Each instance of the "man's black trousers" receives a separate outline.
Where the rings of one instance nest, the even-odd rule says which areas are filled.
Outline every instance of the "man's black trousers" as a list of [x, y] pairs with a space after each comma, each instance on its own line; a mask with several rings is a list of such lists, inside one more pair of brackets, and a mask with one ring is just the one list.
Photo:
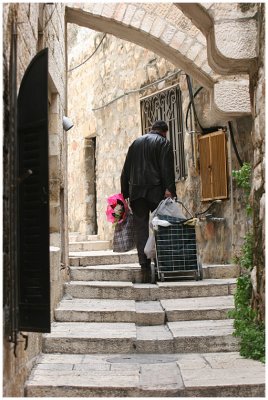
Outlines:
[[133, 201], [131, 201], [130, 205], [133, 212], [134, 222], [135, 238], [139, 261], [140, 265], [146, 266], [145, 264], [149, 265], [150, 260], [148, 260], [144, 252], [144, 248], [146, 244], [149, 234], [149, 213], [157, 208], [158, 203], [154, 203], [142, 198]]

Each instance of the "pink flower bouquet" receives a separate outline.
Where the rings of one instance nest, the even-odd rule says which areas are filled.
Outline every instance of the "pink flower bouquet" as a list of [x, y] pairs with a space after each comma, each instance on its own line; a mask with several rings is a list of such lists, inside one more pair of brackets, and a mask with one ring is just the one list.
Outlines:
[[107, 220], [115, 225], [124, 221], [127, 215], [128, 210], [128, 206], [122, 194], [120, 193], [121, 194], [117, 194], [110, 196], [107, 200], [108, 204], [106, 212]]

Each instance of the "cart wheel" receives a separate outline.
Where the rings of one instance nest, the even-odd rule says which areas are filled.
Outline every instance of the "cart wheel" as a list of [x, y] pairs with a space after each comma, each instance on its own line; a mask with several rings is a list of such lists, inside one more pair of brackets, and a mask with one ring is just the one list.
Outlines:
[[156, 281], [156, 271], [155, 264], [153, 263], [151, 263], [151, 282], [153, 285]]

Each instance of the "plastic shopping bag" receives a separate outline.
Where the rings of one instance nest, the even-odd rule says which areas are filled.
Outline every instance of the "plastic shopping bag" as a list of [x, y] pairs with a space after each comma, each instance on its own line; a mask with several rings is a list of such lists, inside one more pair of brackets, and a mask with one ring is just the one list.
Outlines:
[[186, 219], [185, 215], [182, 213], [181, 208], [177, 202], [171, 198], [166, 198], [159, 203], [158, 207], [154, 210], [152, 214], [152, 218], [153, 218], [158, 215], [165, 215], [173, 217], [182, 219]]
[[155, 259], [156, 257], [155, 241], [155, 237], [153, 233], [150, 233], [150, 234], [147, 241], [144, 250], [145, 255], [146, 253], [147, 259]]

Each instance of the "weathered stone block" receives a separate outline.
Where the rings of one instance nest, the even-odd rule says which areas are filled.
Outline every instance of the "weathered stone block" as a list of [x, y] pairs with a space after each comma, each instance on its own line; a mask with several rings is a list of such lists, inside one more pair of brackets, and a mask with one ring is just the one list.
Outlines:
[[133, 27], [140, 28], [141, 25], [144, 17], [145, 15], [145, 11], [143, 9], [139, 8], [138, 8], [135, 13], [132, 19], [131, 24]]
[[176, 32], [177, 31], [176, 28], [168, 24], [161, 35], [160, 40], [161, 40], [167, 44], [171, 44], [170, 43]]
[[253, 173], [253, 180], [254, 190], [257, 191], [262, 187], [264, 183], [263, 178], [263, 171], [262, 164], [259, 164], [254, 168]]
[[94, 3], [91, 12], [96, 15], [100, 15], [102, 14], [103, 6], [104, 8], [104, 3], [101, 3], [97, 2], [99, 3]]
[[167, 326], [163, 325], [158, 326], [137, 326], [137, 333], [136, 348], [138, 353], [171, 353], [174, 351], [173, 342], [173, 337]]
[[114, 19], [117, 21], [122, 21], [127, 8], [127, 4], [121, 3], [119, 5], [118, 3], [114, 13]]
[[[193, 38], [189, 36], [187, 36], [183, 39], [182, 43], [179, 46], [178, 51], [183, 55], [185, 55], [190, 48], [195, 42]], [[172, 43], [171, 41], [171, 45], [172, 47]]]
[[257, 4], [255, 3], [206, 3], [204, 8], [207, 8], [209, 13], [216, 21], [237, 19], [241, 19], [245, 18], [245, 19], [254, 17], [257, 11]]
[[116, 8], [116, 3], [108, 3], [104, 4], [104, 5], [101, 13], [103, 17], [110, 18], [112, 18]]
[[190, 48], [187, 52], [186, 55], [186, 57], [192, 60], [195, 60], [198, 55], [202, 52], [204, 46], [200, 43], [196, 41]]
[[60, 204], [60, 180], [58, 179], [51, 179], [49, 182], [49, 192], [50, 204], [54, 206], [59, 206]]
[[60, 233], [50, 233], [50, 246], [56, 247], [60, 247], [61, 245], [61, 237]]
[[151, 15], [147, 13], [146, 13], [144, 18], [141, 24], [140, 29], [145, 32], [148, 33], [149, 33], [151, 29], [154, 22], [154, 17]]
[[53, 134], [49, 135], [49, 156], [60, 156], [60, 147], [61, 147], [59, 135], [57, 134]]
[[61, 223], [61, 219], [60, 208], [61, 207], [57, 206], [50, 205], [50, 233], [60, 232]]
[[[216, 45], [219, 51], [226, 57], [236, 59], [248, 59], [256, 57], [256, 49], [257, 27], [256, 21], [252, 19], [253, 20], [231, 21], [224, 21], [224, 23], [220, 23], [215, 25], [215, 33]], [[230, 36], [231, 35], [232, 39], [230, 42]]]
[[195, 64], [199, 67], [201, 67], [203, 65], [207, 58], [207, 49], [205, 48], [203, 48], [197, 55], [195, 59], [194, 60]]
[[160, 38], [162, 33], [166, 29], [167, 25], [166, 23], [162, 18], [156, 17], [154, 20], [153, 24], [150, 30], [150, 34], [155, 37]]
[[216, 106], [222, 111], [232, 113], [250, 113], [251, 111], [250, 101], [249, 94], [249, 83], [247, 79], [233, 80], [226, 80], [219, 81], [219, 82], [215, 84], [214, 89], [214, 98]]
[[208, 74], [210, 74], [212, 70], [210, 66], [209, 66], [207, 61], [202, 65], [201, 69], [202, 67], [202, 70]]
[[123, 20], [122, 22], [127, 25], [130, 25], [130, 23], [137, 9], [137, 7], [131, 4], [128, 4], [124, 15]]

